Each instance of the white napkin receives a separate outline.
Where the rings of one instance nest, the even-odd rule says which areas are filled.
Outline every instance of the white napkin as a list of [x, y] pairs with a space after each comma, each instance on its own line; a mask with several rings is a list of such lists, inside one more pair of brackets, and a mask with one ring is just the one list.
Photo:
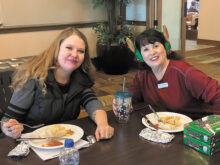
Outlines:
[[[59, 153], [60, 153], [61, 148], [57, 149], [41, 149], [33, 147], [30, 148], [44, 161], [54, 158], [58, 157]], [[75, 148], [79, 149], [78, 150], [82, 148], [89, 147], [89, 142], [81, 139], [75, 143]]]
[[[34, 147], [31, 146], [31, 149], [44, 161], [54, 158], [58, 157], [58, 156], [60, 152], [61, 148], [57, 149], [41, 149]], [[81, 139], [79, 140], [75, 143], [75, 149], [76, 147], [79, 151], [79, 149], [89, 147], [89, 142]], [[21, 137], [24, 138], [26, 137], [30, 137], [31, 133], [25, 133], [27, 134], [22, 134]]]

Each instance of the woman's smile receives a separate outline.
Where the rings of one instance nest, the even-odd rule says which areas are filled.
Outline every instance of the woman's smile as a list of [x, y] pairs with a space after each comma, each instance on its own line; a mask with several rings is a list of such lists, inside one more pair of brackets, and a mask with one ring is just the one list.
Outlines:
[[66, 61], [68, 64], [73, 64], [73, 65], [78, 63], [80, 61], [77, 59], [73, 59], [67, 58]]
[[157, 42], [156, 42], [152, 44], [148, 44], [146, 45], [141, 47], [141, 53], [144, 60], [151, 68], [160, 67], [162, 66], [163, 67], [166, 62], [167, 58], [166, 56], [166, 52], [164, 47], [161, 43]]
[[159, 57], [158, 56], [154, 56], [149, 60], [153, 61], [157, 61]]

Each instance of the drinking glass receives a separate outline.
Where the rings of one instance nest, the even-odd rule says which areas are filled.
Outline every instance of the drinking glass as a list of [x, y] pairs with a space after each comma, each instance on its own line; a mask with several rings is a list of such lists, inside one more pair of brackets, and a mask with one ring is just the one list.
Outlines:
[[123, 91], [123, 90], [121, 91], [116, 91], [114, 94], [117, 106], [118, 116], [117, 115], [118, 119], [118, 122], [121, 123], [127, 123], [129, 121], [131, 109], [132, 92], [127, 91]]

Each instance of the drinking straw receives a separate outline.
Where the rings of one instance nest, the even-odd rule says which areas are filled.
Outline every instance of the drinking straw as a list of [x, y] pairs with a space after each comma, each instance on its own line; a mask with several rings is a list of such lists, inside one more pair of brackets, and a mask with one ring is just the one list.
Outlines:
[[124, 93], [125, 85], [125, 78], [124, 76], [123, 83], [123, 91]]

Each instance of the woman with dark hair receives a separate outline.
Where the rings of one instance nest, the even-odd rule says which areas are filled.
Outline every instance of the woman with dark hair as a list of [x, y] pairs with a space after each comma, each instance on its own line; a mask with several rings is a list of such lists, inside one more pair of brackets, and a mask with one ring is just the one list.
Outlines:
[[85, 107], [87, 112], [97, 125], [97, 128], [95, 133], [97, 140], [109, 138], [113, 137], [114, 129], [108, 125], [107, 117], [106, 113], [103, 109], [103, 105], [98, 100], [91, 88], [94, 84], [90, 75], [91, 68], [88, 45], [86, 37], [78, 30], [74, 28], [68, 28], [63, 31], [60, 34], [49, 47], [40, 55], [34, 57], [19, 67], [15, 73], [13, 78], [12, 85], [11, 85], [14, 90], [10, 103], [2, 119], [5, 123], [2, 126], [2, 130], [6, 135], [14, 138], [18, 138], [23, 130], [23, 125], [18, 122], [23, 122], [32, 125], [44, 123], [45, 124], [51, 124], [58, 123], [70, 120], [77, 119], [80, 112], [81, 106]]
[[[216, 80], [209, 77], [202, 72], [185, 62], [180, 60], [182, 58], [171, 50], [170, 44], [167, 41], [161, 31], [154, 29], [150, 29], [144, 31], [136, 37], [134, 47], [135, 45], [137, 58], [143, 63], [145, 69], [138, 71], [132, 84], [129, 89], [133, 94], [132, 98], [133, 104], [143, 102], [164, 111], [171, 111], [186, 114], [194, 118], [197, 118], [212, 113], [216, 113], [220, 114], [220, 86]], [[113, 105], [113, 110], [117, 116], [117, 111], [114, 100]]]

